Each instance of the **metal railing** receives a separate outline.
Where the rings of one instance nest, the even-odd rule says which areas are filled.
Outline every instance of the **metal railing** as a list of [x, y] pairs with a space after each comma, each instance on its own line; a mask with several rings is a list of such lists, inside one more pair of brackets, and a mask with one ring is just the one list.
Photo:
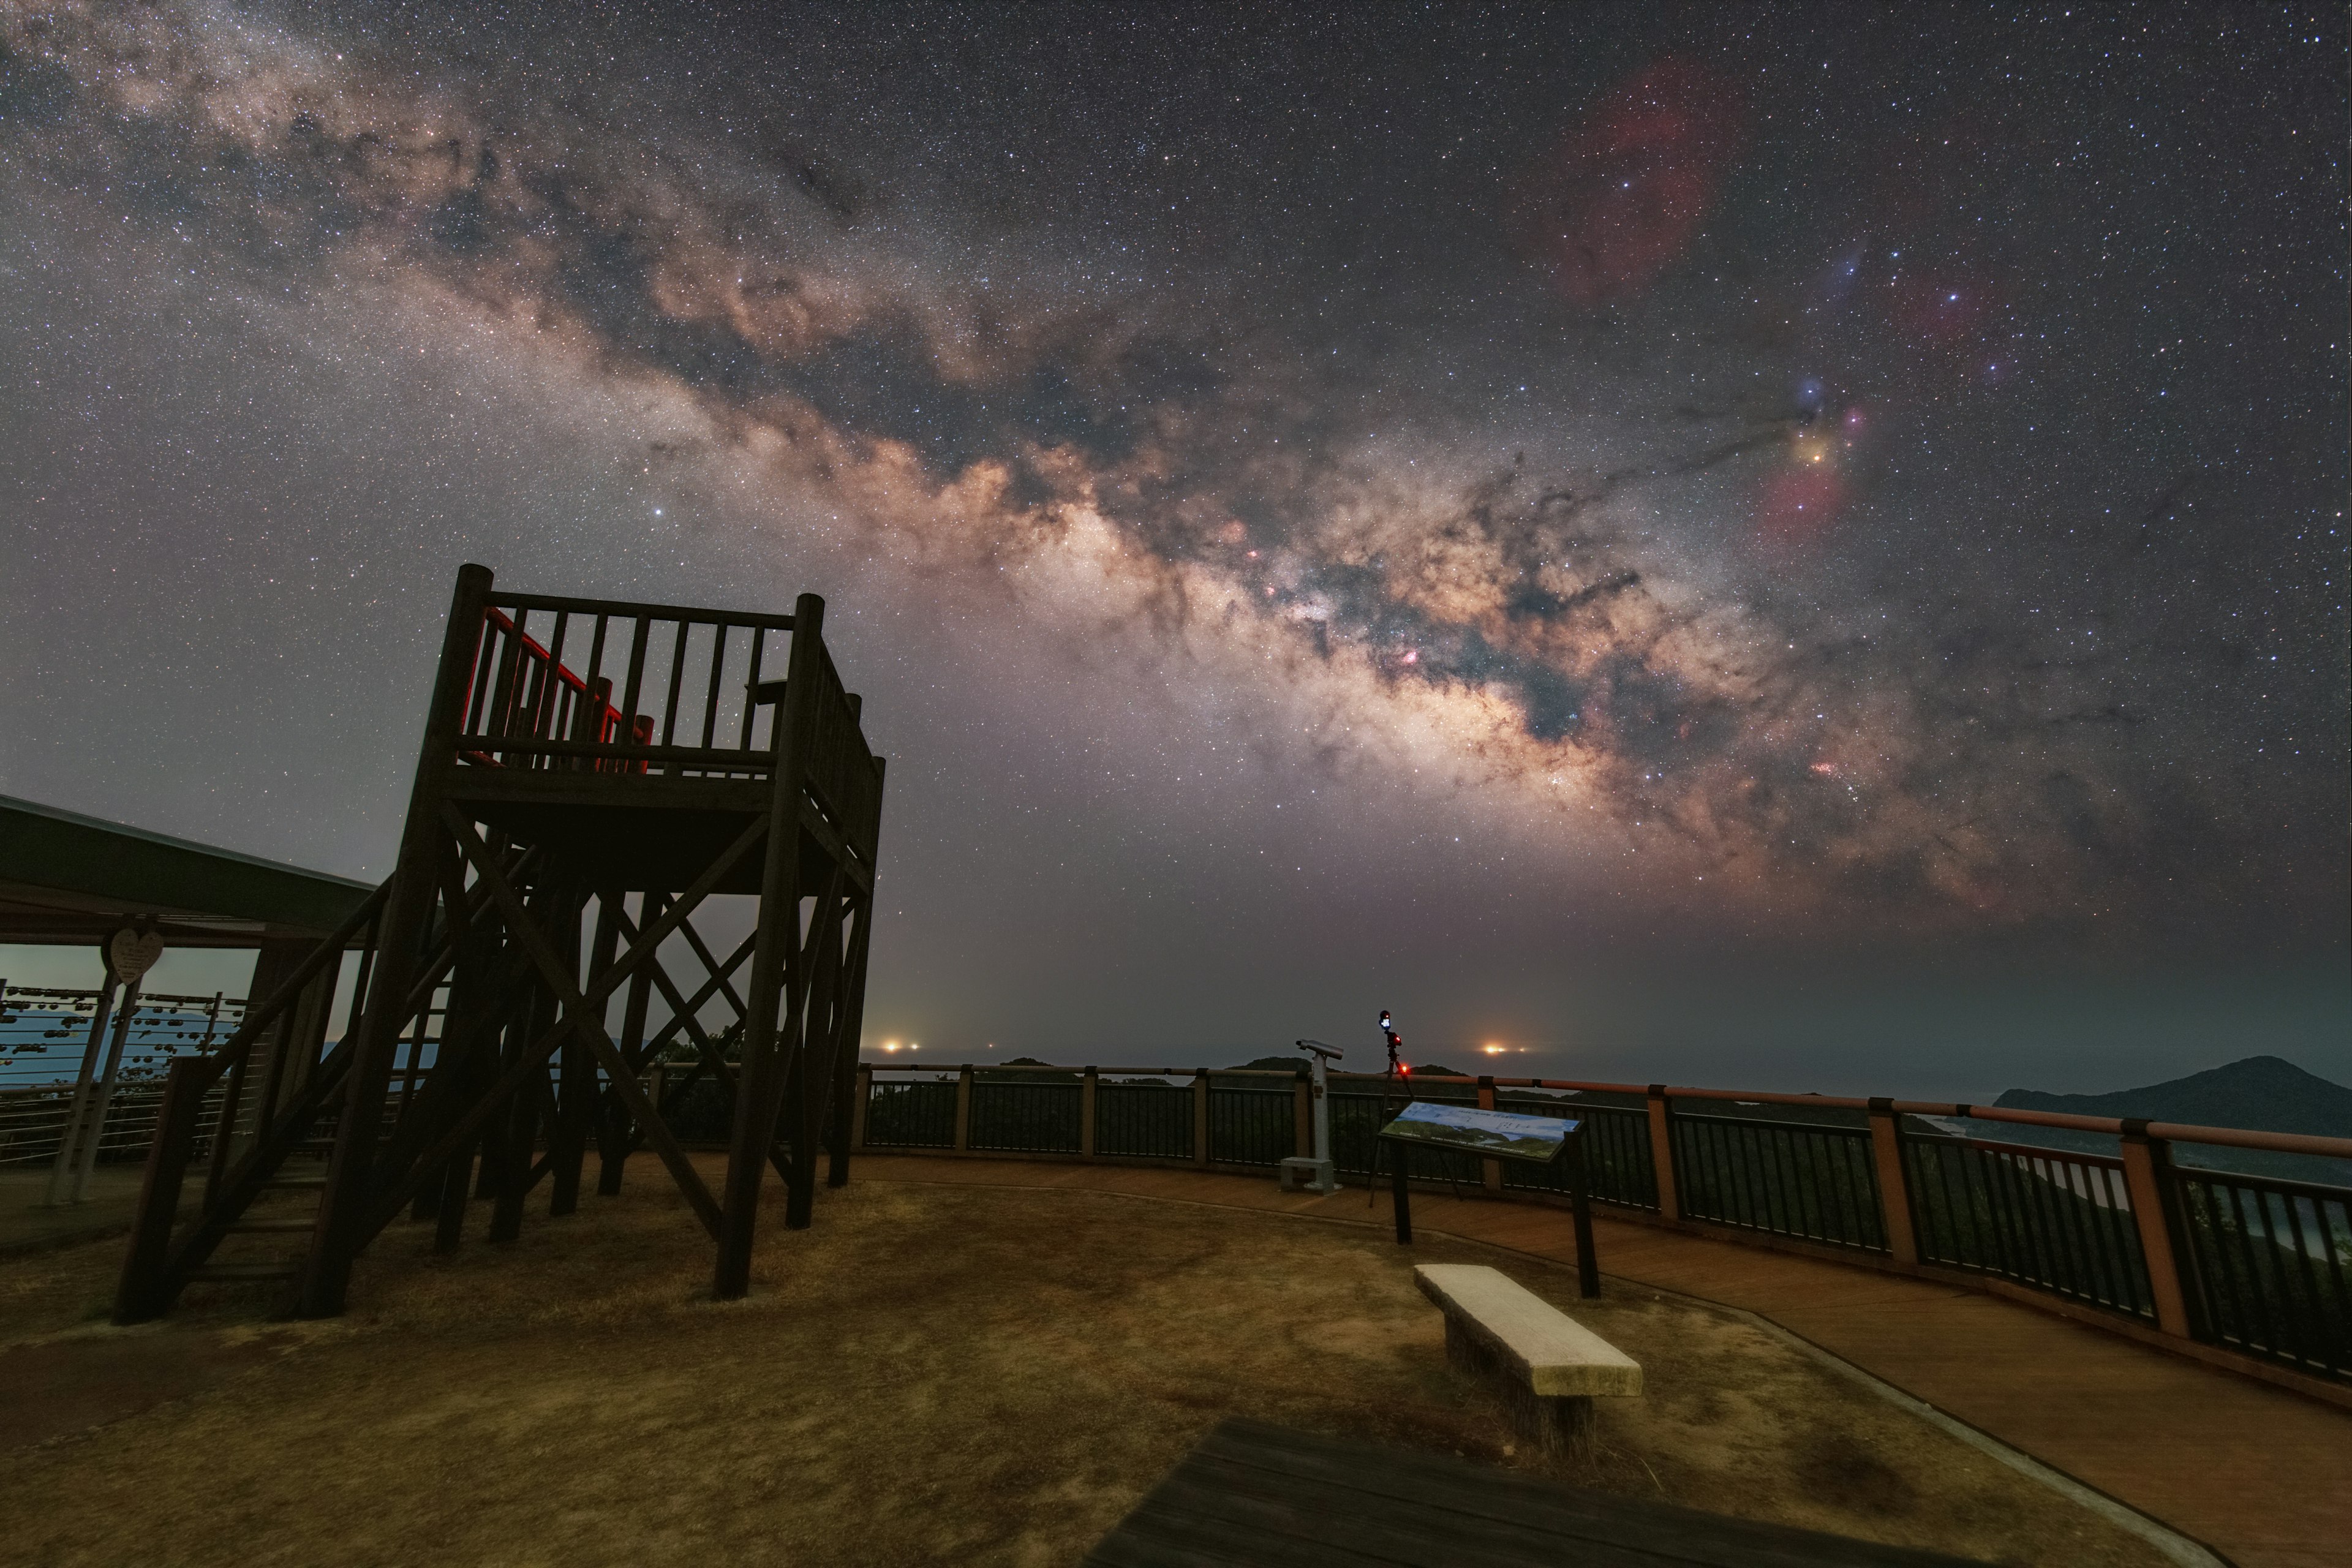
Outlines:
[[[1643, 1109], [1594, 1103], [1587, 1100], [1506, 1093], [1497, 1096], [1496, 1108], [1521, 1113], [1580, 1118], [1586, 1122], [1586, 1177], [1592, 1200], [1654, 1213], [1658, 1207], [1658, 1191], [1648, 1116]], [[1535, 1192], [1567, 1196], [1570, 1189], [1570, 1174], [1564, 1164], [1557, 1162], [1538, 1167], [1514, 1163], [1501, 1166], [1500, 1184], [1505, 1190]]]
[[1001, 1152], [1076, 1153], [1081, 1151], [1081, 1084], [983, 1078], [971, 1086], [967, 1148]]
[[108, 1003], [105, 1024], [94, 1047], [101, 1058], [111, 1050], [115, 1035], [122, 1036], [120, 1082], [127, 1086], [150, 1077], [159, 1080], [174, 1055], [214, 1049], [242, 1022], [246, 1000], [221, 994], [196, 996], [141, 991], [130, 1010], [115, 1005], [120, 990], [44, 987], [0, 982], [0, 1095], [19, 1089], [39, 1089], [73, 1078], [85, 1054], [92, 1048], [91, 1028], [99, 1021], [101, 1001]]
[[872, 1082], [863, 1100], [865, 1144], [874, 1148], [951, 1149], [957, 1145], [958, 1096], [954, 1081]]
[[1997, 1142], [1913, 1135], [1903, 1141], [1912, 1215], [1921, 1260], [1993, 1276], [2153, 1322], [2154, 1304], [2123, 1160]]
[[1685, 1217], [1833, 1246], [1884, 1252], [1887, 1247], [1868, 1130], [1815, 1122], [1681, 1112], [1672, 1120], [1675, 1183]]
[[1284, 1159], [1298, 1153], [1296, 1128], [1296, 1098], [1290, 1088], [1265, 1089], [1228, 1085], [1213, 1079], [1207, 1096], [1209, 1157], [1212, 1163], [1274, 1168]]
[[2192, 1169], [2173, 1171], [2195, 1325], [2213, 1342], [2325, 1376], [2352, 1378], [2352, 1192], [2309, 1184]]
[[[2352, 1187], [2176, 1164], [2171, 1149], [2242, 1150], [2319, 1161], [2352, 1161], [2352, 1141], [2126, 1121], [1938, 1103], [1425, 1074], [1412, 1078], [1413, 1099], [1581, 1119], [1586, 1176], [1594, 1201], [1730, 1236], [1828, 1250], [1865, 1264], [1975, 1279], [2333, 1381], [2352, 1381]], [[945, 1069], [879, 1062], [862, 1066], [854, 1142], [862, 1148], [974, 1152], [1262, 1170], [1310, 1151], [1309, 1085], [1303, 1075], [1250, 1069], [969, 1067]], [[1333, 1073], [1328, 1105], [1334, 1165], [1360, 1182], [1386, 1168], [1376, 1131], [1401, 1097], [1375, 1077]], [[1569, 1194], [1565, 1163], [1538, 1168], [1420, 1147], [1408, 1152], [1412, 1179], [1497, 1197], [1550, 1200]], [[1978, 1135], [1979, 1123], [1997, 1132], [2040, 1128], [2109, 1141], [2112, 1152]]]
[[1189, 1087], [1154, 1082], [1120, 1082], [1105, 1078], [1096, 1089], [1096, 1153], [1102, 1157], [1189, 1161], [1192, 1156], [1193, 1129], [1193, 1094]]

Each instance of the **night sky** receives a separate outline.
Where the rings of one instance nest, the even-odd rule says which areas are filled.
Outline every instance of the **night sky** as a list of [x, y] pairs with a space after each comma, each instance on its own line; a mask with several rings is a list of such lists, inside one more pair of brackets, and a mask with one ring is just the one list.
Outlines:
[[1374, 1056], [1373, 1014], [1394, 1007], [1414, 1058], [1581, 1076], [1899, 1092], [2118, 1089], [2267, 1050], [2347, 1079], [2347, 40], [2341, 6], [2092, 12], [1874, 8], [744, 10], [0, 7], [0, 791], [352, 876], [389, 870], [453, 573], [474, 559], [511, 588], [765, 609], [824, 593], [828, 639], [891, 768], [867, 1032], [945, 1058], [1234, 1061], [1310, 1034]]

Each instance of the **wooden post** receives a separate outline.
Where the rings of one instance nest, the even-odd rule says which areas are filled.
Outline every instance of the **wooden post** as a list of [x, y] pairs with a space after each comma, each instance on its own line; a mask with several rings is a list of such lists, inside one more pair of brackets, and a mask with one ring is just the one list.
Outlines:
[[863, 1064], [856, 1065], [849, 1145], [853, 1152], [863, 1152], [866, 1148], [867, 1110], [871, 1099], [872, 1068]]
[[1577, 1251], [1580, 1295], [1583, 1299], [1596, 1299], [1600, 1294], [1599, 1275], [1591, 1220], [1588, 1167], [1584, 1142], [1591, 1128], [1590, 1119], [1581, 1119], [1576, 1130], [1566, 1141], [1570, 1167], [1573, 1232]]
[[1664, 1085], [1654, 1084], [1647, 1086], [1647, 1104], [1650, 1139], [1660, 1215], [1667, 1220], [1679, 1220], [1682, 1216], [1675, 1182], [1671, 1132], [1672, 1123], [1669, 1099]]
[[1207, 1068], [1195, 1070], [1192, 1089], [1193, 1100], [1193, 1163], [1197, 1167], [1206, 1168], [1210, 1163], [1210, 1132], [1209, 1111], [1210, 1081]]
[[[551, 1163], [551, 1217], [575, 1213], [587, 1146], [597, 1127], [600, 1092], [597, 1063], [584, 1043], [574, 1037], [560, 1047], [561, 1071], [556, 1132], [549, 1141]], [[602, 980], [617, 957], [619, 893], [608, 890], [597, 896], [598, 914], [591, 942], [587, 978], [593, 984]], [[575, 896], [568, 904], [568, 927], [575, 950], [584, 900]], [[604, 1023], [610, 997], [596, 1008], [597, 1023]]]
[[342, 1312], [352, 1263], [364, 1238], [362, 1228], [382, 1134], [382, 1111], [399, 1033], [408, 1021], [406, 1000], [438, 899], [443, 864], [457, 853], [440, 812], [493, 579], [488, 569], [468, 563], [458, 571], [395, 870], [377, 926], [377, 959], [363, 1016], [352, 1021], [352, 1052], [341, 1118], [298, 1296], [297, 1315], [311, 1319]]
[[1091, 1161], [1096, 1157], [1097, 1140], [1097, 1068], [1092, 1065], [1083, 1068], [1080, 1106], [1080, 1153], [1082, 1158]]
[[1315, 1157], [1313, 1124], [1313, 1084], [1303, 1064], [1294, 1087], [1295, 1156], [1301, 1158]]
[[2182, 1288], [2170, 1217], [2168, 1149], [2147, 1135], [2147, 1121], [2129, 1118], [2123, 1122], [2122, 1155], [2128, 1194], [2147, 1269], [2158, 1327], [2164, 1332], [2188, 1339], [2191, 1332], [2187, 1300]]
[[815, 741], [816, 699], [824, 657], [822, 639], [824, 601], [814, 594], [802, 594], [795, 602], [784, 692], [773, 722], [769, 813], [753, 965], [741, 1041], [734, 1121], [721, 1205], [712, 1295], [720, 1300], [739, 1299], [748, 1291], [758, 1204], [790, 1069], [799, 1062], [807, 1026], [804, 1010], [810, 977], [801, 972], [801, 861], [804, 778]]
[[[544, 1094], [551, 1081], [547, 1067], [531, 1070], [510, 1094], [504, 1113], [491, 1117], [485, 1142], [485, 1155], [495, 1152], [498, 1157], [491, 1218], [485, 1237], [495, 1244], [518, 1240]], [[555, 1022], [559, 1003], [543, 982], [533, 983], [530, 999], [508, 1033], [508, 1067], [514, 1067], [531, 1041]], [[556, 896], [551, 892], [535, 895], [530, 902], [532, 916], [547, 915]], [[578, 951], [575, 936], [571, 952]], [[571, 953], [559, 954], [570, 962]]]
[[142, 1180], [143, 1190], [131, 1241], [121, 1276], [111, 1317], [118, 1326], [143, 1321], [161, 1315], [166, 1305], [162, 1284], [184, 1173], [191, 1153], [205, 1089], [200, 1077], [205, 1063], [193, 1059], [173, 1060], [168, 1070], [159, 1116]]
[[[804, 988], [800, 1048], [793, 1076], [797, 1104], [788, 1096], [793, 1119], [788, 1124], [792, 1139], [785, 1222], [787, 1228], [803, 1229], [813, 1224], [818, 1148], [828, 1133], [831, 1095], [839, 1080], [837, 1049], [841, 1046], [839, 996], [844, 973], [845, 911], [843, 900], [845, 877], [837, 865], [814, 908], [808, 936], [815, 945], [815, 963]], [[846, 1184], [846, 1164], [842, 1167], [840, 1184]]]
[[1395, 1237], [1399, 1245], [1410, 1245], [1412, 1239], [1408, 1176], [1409, 1151], [1401, 1145], [1388, 1149]]
[[832, 1149], [827, 1178], [828, 1187], [845, 1187], [849, 1178], [851, 1152], [861, 1146], [866, 1095], [857, 1060], [862, 1036], [863, 1005], [874, 903], [869, 894], [854, 896], [854, 921], [837, 1034], [832, 1131]]
[[[1498, 1160], [1486, 1159], [1481, 1161], [1481, 1185], [1489, 1194], [1499, 1194], [1502, 1189], [1502, 1166]], [[1480, 1075], [1477, 1086], [1477, 1104], [1480, 1109], [1490, 1110], [1496, 1109], [1496, 1096], [1494, 1079], [1491, 1075]]]
[[957, 1084], [953, 1148], [958, 1152], [969, 1151], [974, 1068], [968, 1064], [960, 1068]]
[[[616, 1195], [622, 1191], [626, 1159], [640, 1131], [633, 1126], [620, 1096], [615, 1089], [604, 1110], [608, 1126], [600, 1147], [599, 1195]], [[644, 1041], [653, 983], [651, 964], [641, 964], [629, 978], [620, 1048], [627, 1061], [636, 1064]], [[641, 931], [661, 917], [662, 895], [649, 891], [641, 895], [637, 925]], [[651, 1102], [658, 1105], [661, 1088], [656, 1067], [650, 1094]]]
[[1918, 1254], [1898, 1116], [1893, 1110], [1891, 1098], [1871, 1098], [1868, 1110], [1884, 1233], [1891, 1258], [1900, 1264], [1916, 1264]]

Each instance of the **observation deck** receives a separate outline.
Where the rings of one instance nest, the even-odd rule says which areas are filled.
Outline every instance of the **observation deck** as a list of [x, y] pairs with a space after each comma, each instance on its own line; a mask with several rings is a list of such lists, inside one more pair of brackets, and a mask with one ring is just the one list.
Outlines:
[[[593, 867], [600, 885], [620, 891], [677, 891], [719, 858], [770, 805], [793, 616], [503, 593], [484, 595], [476, 645], [443, 674], [463, 683], [442, 696], [456, 707], [455, 722], [429, 732], [420, 771], [441, 795], [494, 830]], [[801, 857], [801, 891], [814, 895], [836, 862], [869, 888], [882, 800], [880, 771], [859, 727], [860, 700], [847, 691], [820, 639], [807, 668], [809, 728], [802, 756], [809, 841]], [[762, 884], [759, 860], [738, 858], [709, 890], [717, 894], [759, 894]]]

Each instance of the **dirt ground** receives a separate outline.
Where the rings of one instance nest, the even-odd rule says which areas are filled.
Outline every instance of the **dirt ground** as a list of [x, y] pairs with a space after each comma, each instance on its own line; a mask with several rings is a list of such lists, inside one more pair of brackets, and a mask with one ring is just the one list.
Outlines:
[[[631, 1173], [631, 1193], [526, 1228], [521, 1242], [431, 1258], [427, 1227], [396, 1225], [363, 1259], [346, 1319], [313, 1323], [270, 1321], [259, 1287], [196, 1286], [167, 1321], [121, 1331], [104, 1323], [120, 1241], [0, 1261], [0, 1560], [37, 1564], [645, 1564], [1073, 1563], [1215, 1421], [1231, 1413], [1540, 1471], [1570, 1483], [2010, 1563], [2158, 1563], [2148, 1546], [1733, 1318], [1607, 1280], [1601, 1301], [1577, 1301], [1572, 1272], [1474, 1246], [1429, 1241], [1405, 1253], [1374, 1229], [1092, 1194], [861, 1184], [823, 1198], [814, 1231], [764, 1236], [751, 1298], [722, 1305], [706, 1300], [709, 1244], [656, 1173]], [[1641, 1361], [1648, 1394], [1602, 1404], [1593, 1454], [1549, 1463], [1511, 1447], [1496, 1399], [1446, 1364], [1440, 1317], [1411, 1284], [1413, 1260], [1493, 1263]]]

